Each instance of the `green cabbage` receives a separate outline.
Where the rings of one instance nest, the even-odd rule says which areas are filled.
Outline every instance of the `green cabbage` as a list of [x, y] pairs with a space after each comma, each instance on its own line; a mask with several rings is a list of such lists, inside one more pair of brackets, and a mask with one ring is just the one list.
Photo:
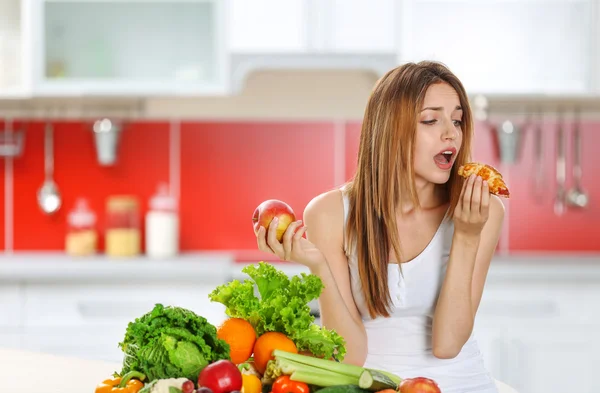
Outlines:
[[216, 327], [208, 322], [205, 318], [183, 308], [170, 306], [166, 307], [161, 304], [156, 304], [153, 310], [136, 319], [128, 324], [124, 340], [118, 345], [124, 353], [123, 367], [119, 375], [123, 376], [130, 371], [138, 371], [146, 375], [148, 382], [158, 379], [179, 378], [188, 378], [196, 383], [200, 371], [209, 364], [218, 360], [225, 359], [230, 360], [230, 346], [223, 340], [218, 339]]

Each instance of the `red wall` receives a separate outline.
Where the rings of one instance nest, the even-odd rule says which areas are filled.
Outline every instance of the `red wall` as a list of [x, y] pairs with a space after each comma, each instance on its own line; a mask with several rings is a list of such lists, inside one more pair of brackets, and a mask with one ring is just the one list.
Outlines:
[[[312, 197], [336, 186], [334, 152], [336, 143], [345, 143], [345, 179], [354, 171], [360, 128], [360, 122], [347, 122], [345, 129], [345, 139], [336, 139], [334, 122], [232, 122], [182, 122], [180, 142], [181, 250], [254, 250], [256, 246], [250, 220], [254, 208], [263, 200], [273, 198], [285, 200], [301, 215], [303, 209]], [[97, 164], [89, 125], [70, 122], [55, 123], [55, 179], [63, 195], [64, 207], [53, 217], [46, 217], [36, 205], [36, 192], [44, 180], [43, 157], [44, 128], [42, 122], [28, 122], [24, 155], [14, 160], [14, 247], [16, 251], [39, 250], [59, 250], [63, 249], [66, 215], [77, 197], [87, 197], [99, 217], [99, 226], [103, 226], [105, 202], [109, 195], [127, 193], [139, 196], [145, 212], [149, 197], [154, 193], [158, 183], [169, 180], [169, 124], [165, 122], [140, 122], [130, 125], [122, 135], [118, 165], [106, 169]], [[600, 146], [600, 123], [583, 124], [584, 153], [584, 185], [591, 198], [590, 207], [584, 211], [569, 210], [562, 218], [553, 213], [554, 175], [554, 125], [548, 124], [544, 128], [546, 158], [547, 194], [542, 203], [536, 204], [531, 194], [533, 145], [531, 135], [525, 134], [522, 160], [516, 165], [501, 167], [496, 158], [488, 128], [481, 124], [477, 125], [474, 158], [499, 167], [507, 178], [513, 197], [507, 201], [509, 244], [511, 250], [600, 250], [600, 233], [596, 223], [600, 221], [600, 184], [592, 182], [592, 170], [598, 168], [600, 161], [593, 146]], [[5, 208], [4, 163], [0, 168], [0, 247], [5, 248]]]

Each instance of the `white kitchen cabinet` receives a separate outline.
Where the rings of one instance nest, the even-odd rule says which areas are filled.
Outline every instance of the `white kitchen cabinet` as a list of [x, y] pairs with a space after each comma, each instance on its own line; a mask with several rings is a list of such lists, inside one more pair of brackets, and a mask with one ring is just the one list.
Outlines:
[[0, 287], [0, 328], [9, 327], [19, 327], [22, 323], [22, 302], [21, 289], [19, 285], [13, 284], [9, 285], [3, 284]]
[[228, 72], [228, 58], [225, 22], [226, 1], [213, 0], [22, 0], [27, 2], [31, 11], [33, 75], [35, 94], [42, 95], [60, 96], [65, 95], [177, 95], [222, 93], [226, 91]]
[[325, 4], [330, 3], [330, 18], [326, 22], [327, 29], [324, 49], [332, 52], [351, 53], [397, 53], [398, 49], [399, 36], [396, 30], [399, 17], [399, 2], [394, 0], [372, 0], [368, 1], [358, 0], [330, 0], [322, 3]]
[[83, 359], [98, 360], [117, 363], [123, 361], [123, 353], [117, 344], [123, 340], [127, 324], [96, 327], [92, 326], [85, 327], [79, 326], [57, 326], [27, 327], [22, 329], [20, 349], [28, 351], [46, 353], [62, 356], [74, 357]]
[[230, 0], [229, 17], [229, 46], [232, 52], [239, 53], [266, 52], [300, 52], [307, 49], [307, 28], [306, 19], [308, 11], [308, 2], [304, 0], [288, 0], [284, 1], [274, 0]]
[[29, 71], [29, 63], [25, 55], [26, 51], [24, 49], [28, 43], [28, 36], [23, 34], [24, 31], [22, 5], [20, 0], [0, 0], [0, 7], [0, 98], [18, 98], [27, 94], [27, 81], [30, 76]]
[[[114, 362], [121, 362], [122, 353], [117, 344], [123, 340], [128, 323], [150, 311], [156, 303], [187, 308], [204, 317], [213, 325], [218, 326], [226, 318], [222, 304], [208, 302], [208, 294], [215, 288], [213, 286], [167, 281], [163, 283], [132, 283], [67, 284], [59, 285], [44, 283], [25, 284], [22, 289], [23, 303], [23, 324], [19, 331], [20, 335], [16, 336], [15, 332], [0, 328], [0, 343], [13, 341], [12, 347], [19, 347], [26, 350]], [[16, 337], [21, 341], [15, 341]]]
[[596, 310], [600, 295], [596, 282], [569, 282], [555, 283], [541, 280], [524, 283], [513, 280], [513, 282], [491, 283], [486, 287], [477, 316], [475, 332], [487, 366], [495, 377], [524, 393], [544, 393], [550, 391], [565, 391], [596, 392], [600, 386], [593, 373], [600, 344], [600, 316]]
[[18, 328], [14, 327], [10, 328], [0, 326], [0, 349], [23, 349], [23, 339], [22, 328]]
[[596, 375], [598, 362], [597, 355], [600, 348], [599, 336], [600, 325], [575, 325], [566, 323], [549, 326], [543, 323], [533, 323], [523, 324], [515, 324], [508, 330], [502, 356], [506, 359], [504, 381], [520, 392], [529, 393], [543, 393], [553, 391], [559, 392], [564, 391], [593, 393], [600, 389], [600, 382]]
[[373, 0], [368, 2], [360, 0], [291, 0], [287, 1], [263, 0], [246, 1], [242, 0], [231, 0], [229, 16], [230, 38], [230, 47], [233, 53], [318, 53], [329, 54], [333, 53], [354, 54], [396, 53], [397, 49], [396, 23], [398, 14], [397, 2], [393, 0]]
[[504, 373], [503, 372], [504, 360], [502, 356], [503, 350], [505, 346], [505, 335], [506, 327], [500, 324], [489, 323], [485, 318], [479, 318], [474, 327], [474, 337], [483, 356], [485, 366], [495, 378], [503, 381]]
[[210, 322], [218, 326], [224, 319], [224, 308], [221, 304], [208, 302], [208, 296], [215, 286], [176, 283], [167, 281], [163, 283], [138, 283], [130, 285], [104, 283], [95, 285], [79, 285], [27, 284], [24, 288], [24, 327], [47, 327], [70, 326], [93, 327], [123, 325], [152, 310], [156, 302], [166, 306], [171, 305], [187, 308], [203, 316]]
[[595, 42], [594, 24], [598, 22], [595, 13], [595, 0], [531, 0], [515, 1], [505, 0], [491, 1], [469, 0], [404, 0], [401, 24], [402, 49], [400, 55], [402, 61], [417, 61], [425, 59], [440, 60], [449, 66], [461, 79], [470, 93], [517, 94], [583, 94], [590, 93], [593, 76], [592, 46]]

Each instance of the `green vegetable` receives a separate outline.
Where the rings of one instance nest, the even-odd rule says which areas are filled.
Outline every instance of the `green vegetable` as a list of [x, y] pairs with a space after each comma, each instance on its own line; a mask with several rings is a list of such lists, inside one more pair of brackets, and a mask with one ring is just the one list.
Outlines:
[[124, 340], [119, 345], [125, 355], [120, 376], [132, 370], [141, 372], [147, 376], [149, 382], [159, 379], [180, 378], [187, 378], [196, 383], [200, 371], [210, 363], [222, 359], [230, 360], [230, 348], [226, 342], [217, 338], [216, 327], [211, 324], [204, 318], [187, 309], [157, 304], [154, 309], [128, 324]]
[[264, 377], [266, 381], [274, 379], [281, 375], [289, 375], [292, 380], [298, 381], [317, 386], [326, 387], [342, 385], [354, 385], [370, 391], [377, 391], [387, 389], [396, 389], [402, 380], [397, 376], [387, 372], [337, 362], [288, 352], [280, 350], [273, 350], [274, 359], [267, 364]]
[[[246, 266], [242, 271], [250, 277], [242, 282], [235, 280], [217, 287], [208, 297], [211, 301], [223, 304], [226, 308], [225, 312], [229, 317], [246, 319], [253, 326], [259, 336], [266, 332], [279, 332], [284, 334], [292, 340], [300, 351], [308, 351], [316, 356], [328, 358], [334, 357], [342, 361], [346, 354], [345, 341], [336, 331], [322, 328], [314, 323], [315, 318], [310, 313], [311, 309], [308, 303], [318, 298], [324, 287], [320, 278], [315, 275], [302, 273], [291, 278], [268, 263], [260, 262], [259, 264]], [[257, 289], [259, 297], [254, 294]]]
[[352, 384], [347, 384], [349, 385], [339, 385], [328, 387], [323, 388], [318, 390], [318, 393], [370, 393], [370, 391], [365, 389], [363, 389], [356, 385]]
[[373, 391], [378, 391], [386, 389], [394, 389], [394, 390], [398, 387], [398, 383], [394, 382], [392, 379], [382, 372], [378, 370], [365, 369], [361, 375], [359, 381], [359, 387]]

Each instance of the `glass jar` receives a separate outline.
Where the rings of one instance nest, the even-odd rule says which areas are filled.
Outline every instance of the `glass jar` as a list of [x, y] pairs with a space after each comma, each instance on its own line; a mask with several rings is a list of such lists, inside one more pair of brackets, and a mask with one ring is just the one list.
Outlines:
[[67, 230], [65, 242], [66, 254], [74, 256], [87, 256], [96, 254], [98, 242], [98, 234], [96, 226], [96, 214], [90, 209], [86, 199], [80, 198], [76, 200], [74, 208], [68, 213], [67, 220]]
[[141, 230], [139, 206], [138, 200], [134, 197], [130, 196], [114, 196], [109, 198], [107, 203], [105, 251], [108, 257], [131, 257], [139, 255], [141, 251]]

